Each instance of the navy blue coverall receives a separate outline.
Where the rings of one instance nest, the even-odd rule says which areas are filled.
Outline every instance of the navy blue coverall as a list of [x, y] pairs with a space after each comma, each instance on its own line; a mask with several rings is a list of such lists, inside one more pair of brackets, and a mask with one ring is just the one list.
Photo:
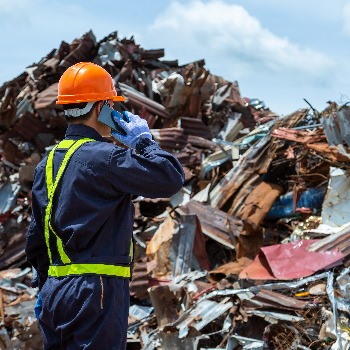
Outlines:
[[[168, 197], [179, 191], [183, 184], [184, 178], [182, 167], [174, 156], [164, 151], [154, 142], [145, 146], [140, 142], [135, 150], [121, 148], [108, 142], [89, 126], [78, 124], [69, 124], [66, 134], [66, 139], [74, 140], [89, 138], [96, 140], [82, 145], [73, 155], [63, 176], [54, 198], [51, 224], [63, 243], [64, 249], [74, 262], [130, 265], [130, 241], [132, 236], [134, 216], [134, 209], [131, 199], [134, 194], [152, 198]], [[49, 257], [44, 235], [44, 219], [48, 198], [45, 175], [46, 157], [37, 165], [32, 192], [32, 217], [26, 240], [26, 252], [28, 261], [38, 272], [37, 285], [40, 291], [43, 307], [39, 320], [44, 339], [44, 349], [69, 349], [102, 350], [125, 349], [129, 300], [129, 278], [107, 277], [103, 275], [90, 275], [55, 277], [48, 277]], [[54, 175], [58, 168], [66, 151], [56, 149], [54, 159]]]

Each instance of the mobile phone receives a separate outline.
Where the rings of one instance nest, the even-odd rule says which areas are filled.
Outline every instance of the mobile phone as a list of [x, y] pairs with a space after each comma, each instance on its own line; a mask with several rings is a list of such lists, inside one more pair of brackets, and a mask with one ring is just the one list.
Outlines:
[[124, 120], [127, 122], [129, 121], [128, 118], [121, 113], [117, 111], [106, 105], [105, 104], [102, 108], [98, 118], [98, 121], [108, 126], [114, 130], [125, 136], [126, 136], [126, 134], [125, 130], [120, 127], [114, 120], [111, 113], [114, 111], [118, 116], [119, 118]]

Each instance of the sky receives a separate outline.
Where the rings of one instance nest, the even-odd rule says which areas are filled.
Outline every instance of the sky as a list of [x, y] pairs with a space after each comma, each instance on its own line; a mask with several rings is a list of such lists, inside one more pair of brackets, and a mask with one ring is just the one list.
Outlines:
[[72, 0], [0, 0], [0, 85], [22, 73], [27, 66], [39, 61], [63, 40], [69, 43], [91, 29], [98, 40], [117, 30], [120, 38], [134, 36], [136, 43], [147, 49], [165, 48], [165, 59], [177, 59], [183, 64], [204, 58], [209, 71], [230, 81], [238, 81], [242, 97], [259, 98], [273, 111], [279, 114], [289, 114], [300, 108], [308, 107], [304, 98], [320, 111], [327, 107], [327, 101], [334, 101], [340, 104], [350, 101], [350, 0], [187, 0], [156, 0], [148, 1], [140, 0], [114, 1]]

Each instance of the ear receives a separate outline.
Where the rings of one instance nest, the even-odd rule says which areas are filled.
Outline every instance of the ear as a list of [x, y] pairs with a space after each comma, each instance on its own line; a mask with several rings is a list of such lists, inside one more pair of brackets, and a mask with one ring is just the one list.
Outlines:
[[98, 115], [99, 115], [102, 109], [103, 105], [103, 101], [99, 101], [97, 104], [97, 109], [96, 107], [97, 111]]

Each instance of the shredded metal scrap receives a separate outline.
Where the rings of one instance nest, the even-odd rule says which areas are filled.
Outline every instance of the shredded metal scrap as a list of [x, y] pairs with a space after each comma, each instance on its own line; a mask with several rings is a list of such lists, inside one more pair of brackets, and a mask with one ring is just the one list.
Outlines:
[[[66, 123], [61, 107], [55, 104], [58, 80], [66, 68], [80, 61], [92, 61], [102, 66], [112, 75], [117, 90], [127, 98], [125, 103], [116, 104], [114, 108], [138, 114], [148, 122], [153, 136], [162, 148], [174, 154], [183, 165], [186, 177], [184, 188], [172, 198], [160, 199], [134, 198], [135, 212], [135, 260], [131, 285], [131, 305], [129, 317], [128, 349], [226, 349], [349, 349], [350, 310], [349, 297], [350, 218], [348, 212], [350, 184], [347, 174], [350, 162], [349, 107], [332, 103], [321, 113], [314, 110], [300, 109], [286, 116], [279, 116], [268, 109], [263, 101], [255, 98], [242, 98], [238, 84], [209, 73], [203, 59], [185, 65], [163, 59], [164, 49], [146, 50], [136, 44], [133, 38], [119, 38], [115, 31], [98, 42], [91, 31], [70, 43], [62, 42], [59, 47], [0, 88], [0, 270], [0, 349], [40, 349], [42, 345], [40, 333], [33, 312], [37, 290], [30, 288], [31, 270], [27, 269], [24, 252], [25, 234], [30, 220], [31, 188], [35, 167], [48, 150], [65, 136]], [[260, 257], [264, 247], [286, 253], [291, 264], [283, 264], [283, 276], [288, 276], [291, 270], [302, 269], [304, 278], [281, 281], [278, 277], [268, 278], [282, 266], [274, 256], [267, 266]], [[316, 253], [336, 256], [330, 266], [319, 264], [313, 269], [298, 268], [305, 257]], [[242, 278], [241, 272], [249, 266], [260, 279]], [[303, 245], [307, 249], [284, 249]]]

